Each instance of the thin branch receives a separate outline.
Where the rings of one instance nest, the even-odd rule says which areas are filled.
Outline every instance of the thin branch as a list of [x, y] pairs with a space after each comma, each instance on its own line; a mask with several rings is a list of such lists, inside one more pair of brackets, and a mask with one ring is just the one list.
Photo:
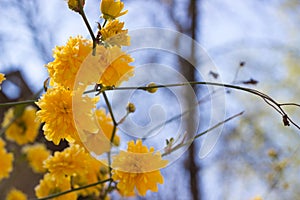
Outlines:
[[4, 103], [0, 103], [0, 108], [2, 107], [6, 107], [20, 105], [29, 104], [33, 104], [37, 101], [35, 100], [24, 100], [26, 101], [11, 102]]
[[114, 116], [111, 105], [105, 92], [104, 90], [102, 93], [106, 104], [107, 106], [113, 122], [114, 127], [115, 126], [119, 125], [118, 124]]
[[[299, 104], [290, 103], [286, 104], [281, 104], [276, 101], [266, 94], [254, 89], [239, 86], [235, 85], [227, 84], [212, 82], [184, 82], [182, 83], [173, 84], [159, 85], [150, 86], [138, 87], [112, 87], [102, 88], [103, 91], [116, 90], [144, 90], [146, 91], [150, 89], [157, 88], [178, 87], [178, 86], [199, 85], [208, 85], [221, 87], [230, 88], [232, 89], [244, 91], [255, 95], [260, 97], [269, 105], [282, 115], [284, 121], [285, 120], [286, 120], [291, 123], [297, 128], [300, 130], [300, 126], [295, 123], [287, 114], [283, 109], [282, 106], [290, 105], [299, 106]], [[289, 125], [289, 123], [284, 123], [285, 127]]]
[[[118, 124], [114, 116], [114, 113], [113, 113], [111, 105], [105, 92], [104, 90], [102, 93], [102, 94], [104, 98], [105, 102], [107, 106], [113, 122], [113, 128], [110, 140], [110, 141], [112, 145], [115, 136], [117, 125], [118, 127]], [[112, 177], [111, 160], [111, 153], [109, 152], [107, 153], [108, 159], [109, 172], [110, 178]], [[110, 187], [111, 183], [111, 181], [109, 185]]]
[[278, 105], [283, 106], [295, 106], [300, 107], [300, 104], [294, 103], [283, 103]]
[[228, 118], [223, 121], [216, 124], [210, 128], [198, 134], [194, 137], [187, 141], [187, 142], [179, 144], [173, 148], [169, 151], [168, 151], [161, 155], [164, 156], [165, 156], [178, 149], [182, 147], [190, 144], [196, 139], [208, 133], [214, 129], [220, 126], [237, 117], [242, 115], [245, 112], [243, 111], [239, 113], [232, 116]]

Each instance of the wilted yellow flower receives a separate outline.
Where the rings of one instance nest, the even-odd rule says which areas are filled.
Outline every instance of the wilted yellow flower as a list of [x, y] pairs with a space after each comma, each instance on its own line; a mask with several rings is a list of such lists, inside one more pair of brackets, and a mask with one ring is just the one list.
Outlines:
[[7, 200], [27, 200], [27, 198], [26, 193], [25, 195], [22, 191], [15, 189], [13, 189], [7, 194], [6, 199]]
[[150, 190], [154, 192], [158, 191], [157, 183], [163, 184], [163, 177], [159, 170], [167, 165], [168, 161], [161, 159], [160, 153], [154, 153], [154, 149], [152, 146], [149, 151], [148, 148], [142, 144], [142, 140], [137, 140], [136, 144], [132, 141], [128, 142], [127, 152], [121, 150], [120, 154], [113, 157], [112, 170], [113, 175], [112, 178], [118, 182], [117, 187], [122, 195], [126, 196], [130, 196], [134, 195], [134, 189], [136, 188], [139, 195], [145, 196], [147, 191]]
[[87, 165], [89, 157], [89, 154], [85, 152], [85, 149], [79, 145], [75, 144], [65, 149], [61, 152], [56, 152], [55, 151], [54, 156], [50, 156], [44, 163], [44, 167], [48, 169], [48, 170], [54, 177], [58, 178], [66, 176], [78, 175], [87, 173]]
[[0, 182], [3, 178], [7, 178], [9, 177], [9, 173], [12, 171], [13, 165], [13, 154], [11, 153], [7, 153], [6, 149], [4, 148], [5, 144], [5, 143], [0, 137]]
[[51, 154], [49, 150], [48, 151], [46, 147], [44, 144], [40, 143], [41, 144], [36, 144], [28, 146], [23, 147], [22, 151], [25, 155], [26, 153], [26, 157], [30, 165], [34, 172], [38, 173], [42, 173], [46, 172], [46, 169], [43, 167], [43, 163], [50, 155]]
[[64, 87], [72, 89], [74, 84], [75, 79], [78, 71], [82, 63], [87, 56], [91, 53], [92, 49], [92, 41], [85, 39], [81, 36], [76, 37], [70, 37], [66, 45], [64, 46], [58, 46], [54, 49], [53, 53], [54, 61], [47, 64], [46, 66], [48, 69], [49, 75], [51, 79], [50, 84], [52, 86], [56, 84]]
[[124, 3], [119, 0], [102, 0], [101, 3], [101, 11], [103, 15], [102, 16], [104, 19], [109, 20], [114, 19], [123, 15], [127, 13], [128, 11], [128, 10], [121, 12], [124, 7]]
[[[80, 6], [79, 8], [80, 4], [78, 4], [78, 0], [67, 0], [68, 4], [68, 7], [72, 10], [76, 12], [79, 12], [80, 10]], [[85, 3], [85, 0], [80, 0], [81, 6], [83, 7]]]
[[5, 133], [8, 140], [14, 141], [20, 145], [25, 144], [31, 142], [33, 142], [38, 134], [40, 123], [36, 118], [36, 108], [32, 106], [27, 106], [21, 116], [15, 116], [15, 109], [11, 108], [5, 113], [4, 120], [2, 124], [2, 126], [6, 128]]
[[[71, 189], [70, 177], [67, 177], [63, 176], [59, 177], [59, 181], [52, 175], [48, 173], [46, 174], [45, 174], [42, 180], [41, 179], [39, 185], [35, 187], [35, 193], [38, 198], [40, 198], [47, 197], [47, 196], [55, 194]], [[77, 198], [77, 194], [74, 192], [72, 192], [55, 198], [51, 198], [51, 200], [76, 200]]]
[[119, 22], [118, 20], [114, 20], [109, 22], [108, 23], [105, 27], [100, 30], [102, 40], [106, 42], [107, 44], [111, 45], [124, 46], [129, 46], [130, 44], [130, 38], [128, 35], [128, 30], [123, 30], [124, 24], [124, 22]]
[[1, 89], [1, 85], [4, 80], [6, 80], [5, 75], [1, 73], [0, 74], [0, 91]]

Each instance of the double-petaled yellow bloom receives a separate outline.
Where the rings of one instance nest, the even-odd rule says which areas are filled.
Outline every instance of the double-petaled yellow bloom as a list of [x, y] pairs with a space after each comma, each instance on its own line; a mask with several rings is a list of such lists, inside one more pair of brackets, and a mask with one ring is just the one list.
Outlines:
[[47, 91], [36, 104], [42, 109], [37, 112], [37, 116], [41, 122], [45, 122], [43, 129], [45, 137], [49, 141], [53, 141], [54, 144], [58, 145], [61, 139], [65, 139], [70, 142], [74, 142], [76, 138], [76, 134], [77, 134], [73, 119], [72, 106], [72, 92], [62, 87], [58, 87], [56, 88], [52, 88], [47, 90]]
[[124, 7], [124, 3], [119, 0], [102, 0], [101, 5], [101, 11], [103, 15], [102, 16], [104, 19], [109, 20], [114, 19], [123, 15], [127, 13], [129, 11], [127, 10], [122, 12], [122, 11]]
[[84, 148], [83, 148], [78, 145], [71, 145], [71, 146], [65, 149], [64, 151], [60, 152], [56, 152], [55, 151], [54, 156], [50, 156], [44, 163], [44, 167], [56, 178], [58, 179], [61, 177], [68, 176], [72, 177], [70, 176], [77, 174], [83, 174], [87, 173], [88, 156]]
[[142, 144], [142, 140], [137, 140], [137, 142], [132, 141], [128, 142], [128, 146], [127, 151], [121, 151], [119, 155], [114, 156], [112, 166], [113, 179], [118, 182], [117, 187], [123, 196], [131, 196], [135, 194], [134, 190], [136, 189], [139, 195], [145, 196], [147, 191], [150, 190], [154, 192], [158, 191], [157, 183], [163, 184], [163, 177], [159, 170], [167, 165], [168, 161], [161, 159], [161, 155], [158, 153], [154, 153], [154, 149], [152, 146], [149, 151], [148, 148]]
[[92, 50], [92, 41], [85, 39], [81, 36], [74, 37], [70, 37], [65, 46], [58, 46], [54, 49], [53, 53], [54, 61], [50, 62], [46, 66], [48, 70], [50, 78], [50, 85], [54, 86], [56, 85], [71, 89], [73, 89], [74, 83], [77, 73], [80, 68], [82, 63], [91, 52]]
[[100, 75], [99, 82], [100, 83], [104, 85], [111, 86], [116, 86], [120, 85], [123, 81], [127, 81], [133, 74], [134, 67], [129, 65], [129, 63], [133, 62], [134, 60], [131, 56], [122, 51], [119, 47], [115, 46], [107, 48], [106, 48], [102, 46], [98, 46], [97, 49], [97, 55], [98, 53], [103, 56], [104, 56], [103, 59], [99, 60], [100, 65], [104, 72]]

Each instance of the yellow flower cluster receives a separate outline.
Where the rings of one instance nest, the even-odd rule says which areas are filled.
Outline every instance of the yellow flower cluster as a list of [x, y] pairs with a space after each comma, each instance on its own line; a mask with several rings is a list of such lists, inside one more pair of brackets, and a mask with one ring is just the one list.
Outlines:
[[[36, 120], [36, 108], [32, 106], [28, 106], [23, 111], [22, 109], [16, 110], [15, 108], [11, 108], [5, 113], [4, 120], [2, 123], [2, 127], [5, 127], [5, 131], [6, 137], [8, 140], [15, 141], [17, 144], [22, 145], [31, 142], [33, 142], [38, 134], [38, 129], [39, 131], [40, 124], [38, 120]], [[20, 115], [22, 116], [17, 116]]]
[[50, 151], [48, 150], [47, 149], [45, 145], [41, 143], [37, 143], [33, 145], [24, 146], [21, 151], [25, 154], [28, 161], [30, 165], [34, 172], [38, 173], [42, 173], [46, 172], [46, 170], [43, 166], [43, 162], [50, 156]]
[[161, 156], [158, 152], [154, 154], [154, 149], [152, 146], [149, 151], [148, 148], [142, 144], [142, 140], [137, 140], [135, 144], [133, 140], [128, 143], [127, 151], [121, 151], [119, 155], [115, 156], [113, 159], [112, 167], [113, 179], [118, 182], [117, 187], [123, 196], [131, 196], [135, 194], [134, 190], [136, 189], [139, 195], [145, 196], [147, 191], [150, 190], [154, 192], [158, 191], [157, 183], [163, 184], [163, 177], [159, 170], [167, 165], [168, 161], [161, 159]]
[[13, 159], [14, 157], [12, 153], [8, 153], [4, 147], [5, 146], [5, 142], [0, 138], [0, 182], [3, 178], [7, 178], [9, 177], [9, 173], [12, 171], [13, 165]]
[[[106, 178], [101, 173], [101, 167], [107, 171], [106, 167], [102, 165], [100, 161], [96, 160], [89, 154], [80, 145], [74, 144], [67, 148], [61, 152], [55, 152], [54, 156], [50, 156], [44, 163], [44, 167], [50, 172], [44, 176], [44, 178], [36, 188], [36, 193], [37, 197], [42, 197], [50, 195], [56, 192], [67, 190], [71, 188], [70, 181], [72, 179], [72, 187], [76, 188], [82, 186], [96, 182], [100, 179]], [[101, 187], [101, 184], [81, 191], [80, 190], [78, 194], [85, 196], [93, 194], [95, 195], [99, 195]], [[76, 199], [77, 195], [74, 198], [74, 195], [69, 197], [71, 199]]]
[[[43, 177], [35, 188], [36, 198], [42, 198], [89, 185], [92, 186], [50, 198], [56, 200], [75, 200], [80, 197], [90, 199], [95, 198], [108, 199], [107, 194], [117, 188], [121, 195], [126, 196], [135, 195], [135, 191], [140, 195], [145, 196], [147, 191], [158, 191], [158, 185], [163, 183], [163, 177], [159, 171], [169, 163], [161, 158], [160, 153], [154, 151], [153, 146], [149, 149], [143, 145], [141, 140], [128, 142], [127, 151], [122, 151], [112, 158], [110, 152], [116, 146], [120, 146], [120, 138], [116, 133], [118, 124], [122, 122], [116, 122], [104, 108], [100, 108], [97, 104], [100, 98], [88, 96], [91, 88], [99, 85], [112, 87], [120, 85], [134, 75], [134, 67], [129, 64], [134, 61], [132, 57], [122, 50], [122, 46], [130, 46], [130, 39], [127, 29], [124, 29], [124, 22], [120, 22], [117, 18], [126, 14], [127, 10], [123, 11], [124, 3], [119, 0], [102, 0], [100, 7], [103, 23], [99, 28], [97, 38], [92, 34], [93, 41], [80, 36], [70, 37], [65, 45], [55, 47], [53, 54], [54, 59], [46, 65], [49, 75], [49, 87], [36, 103], [40, 110], [32, 106], [17, 106], [9, 109], [5, 114], [2, 124], [7, 140], [13, 141], [20, 145], [30, 143], [35, 141], [39, 131], [40, 123], [44, 123], [42, 130], [46, 139], [58, 146], [62, 139], [67, 141], [69, 146], [60, 151], [55, 151], [52, 156], [44, 143], [36, 143], [24, 146], [22, 152], [32, 170], [37, 173], [44, 173]], [[5, 143], [0, 137], [0, 180], [8, 177], [13, 167], [13, 154], [7, 152], [4, 147]], [[70, 9], [78, 13], [85, 19], [83, 7], [86, 0], [66, 0]], [[7, 200], [27, 200], [26, 194], [13, 188], [6, 197]], [[106, 151], [108, 156], [103, 163], [91, 156], [93, 155], [102, 159], [101, 155]], [[132, 103], [127, 113], [134, 112], [135, 107]], [[0, 84], [6, 78], [0, 73]], [[95, 184], [104, 180], [109, 184]]]
[[25, 195], [22, 191], [15, 189], [13, 189], [7, 194], [6, 199], [7, 200], [27, 200], [27, 198], [26, 193]]
[[[36, 113], [41, 122], [45, 122], [43, 129], [46, 139], [57, 145], [63, 138], [71, 143], [77, 143], [83, 145], [99, 140], [99, 134], [86, 134], [89, 133], [96, 133], [97, 131], [95, 124], [97, 122], [107, 137], [111, 134], [113, 127], [109, 126], [97, 119], [102, 116], [95, 109], [98, 99], [91, 98], [83, 94], [85, 89], [90, 85], [100, 84], [108, 86], [118, 86], [124, 81], [128, 80], [133, 74], [133, 67], [128, 64], [134, 61], [130, 56], [122, 51], [120, 45], [129, 45], [129, 41], [128, 30], [122, 30], [125, 24], [113, 19], [126, 13], [127, 11], [121, 12], [124, 6], [122, 2], [109, 0], [111, 1], [102, 1], [101, 8], [105, 16], [110, 15], [109, 22], [101, 31], [101, 35], [102, 44], [99, 43], [95, 48], [96, 55], [92, 54], [92, 50], [93, 42], [80, 36], [74, 37], [70, 37], [66, 45], [56, 47], [53, 52], [54, 60], [46, 65], [50, 78], [50, 87], [47, 91], [36, 104], [42, 109]], [[73, 11], [78, 5], [78, 1], [69, 0], [68, 5]], [[115, 137], [114, 143], [119, 144], [118, 137]], [[104, 152], [103, 149], [96, 152]]]

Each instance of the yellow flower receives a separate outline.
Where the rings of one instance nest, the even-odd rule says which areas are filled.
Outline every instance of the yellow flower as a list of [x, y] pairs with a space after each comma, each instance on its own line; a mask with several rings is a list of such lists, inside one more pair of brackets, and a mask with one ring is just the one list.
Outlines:
[[27, 200], [27, 198], [26, 193], [25, 195], [22, 191], [15, 189], [13, 189], [7, 194], [6, 199], [7, 200]]
[[124, 7], [124, 3], [119, 0], [102, 0], [101, 3], [101, 11], [103, 15], [102, 16], [104, 19], [109, 20], [114, 19], [123, 15], [127, 13], [128, 11], [128, 10], [121, 12]]
[[161, 159], [161, 155], [158, 153], [154, 153], [154, 149], [152, 146], [149, 151], [148, 148], [142, 144], [142, 140], [137, 140], [136, 144], [132, 141], [128, 142], [128, 146], [127, 151], [121, 151], [119, 155], [114, 156], [112, 166], [113, 179], [118, 182], [117, 187], [122, 195], [127, 196], [133, 196], [135, 187], [140, 195], [145, 196], [147, 191], [150, 190], [154, 192], [158, 191], [157, 183], [163, 184], [163, 177], [158, 169], [165, 167], [167, 165], [168, 161]]
[[83, 86], [95, 85], [95, 83], [100, 83], [107, 86], [118, 86], [124, 81], [128, 80], [132, 76], [134, 75], [134, 67], [128, 64], [134, 61], [129, 55], [122, 51], [120, 47], [116, 46], [110, 46], [106, 47], [102, 45], [97, 45], [96, 50], [96, 55], [94, 56], [91, 54], [85, 59], [81, 66], [76, 78], [76, 82], [74, 90], [76, 90]]
[[41, 121], [46, 123], [43, 128], [46, 139], [53, 142], [54, 144], [58, 145], [61, 139], [65, 139], [70, 142], [73, 142], [76, 137], [76, 131], [75, 126], [73, 121], [72, 106], [72, 92], [62, 87], [58, 87], [54, 88], [49, 88], [47, 91], [36, 104], [42, 109], [37, 112], [37, 116]]
[[[95, 110], [95, 114], [99, 128], [99, 129], [96, 133], [88, 132], [90, 133], [85, 132], [85, 140], [83, 140], [83, 143], [86, 149], [90, 152], [92, 152], [96, 154], [96, 155], [100, 155], [105, 152], [109, 152], [111, 147], [111, 143], [110, 140], [112, 135], [113, 127], [114, 127], [110, 115], [106, 114], [105, 109]], [[117, 146], [119, 145], [120, 141], [120, 140], [119, 136], [115, 135], [113, 140], [113, 144]]]
[[46, 170], [43, 166], [43, 162], [50, 156], [50, 152], [46, 147], [44, 144], [33, 144], [35, 145], [27, 146], [23, 147], [22, 151], [25, 155], [26, 153], [26, 157], [30, 165], [34, 172], [38, 173], [42, 173], [46, 172]]
[[[36, 104], [42, 109], [37, 112], [37, 116], [42, 122], [46, 122], [43, 128], [46, 139], [53, 142], [54, 144], [58, 145], [61, 139], [65, 139], [69, 142], [74, 143], [74, 142], [81, 143], [81, 139], [79, 136], [76, 128], [79, 126], [79, 128], [86, 127], [85, 124], [92, 125], [89, 121], [91, 116], [92, 109], [96, 106], [96, 102], [98, 101], [98, 97], [94, 98], [89, 98], [88, 96], [84, 96], [74, 95], [78, 98], [73, 99], [74, 94], [76, 93], [62, 87], [55, 87], [47, 90], [47, 91]], [[76, 112], [73, 114], [73, 108], [76, 108]], [[89, 127], [87, 128], [91, 129], [94, 127]]]
[[47, 64], [46, 66], [48, 69], [49, 75], [51, 79], [50, 85], [57, 85], [72, 89], [74, 84], [75, 79], [78, 71], [81, 65], [85, 58], [89, 55], [92, 50], [92, 42], [79, 36], [76, 37], [70, 37], [66, 45], [64, 46], [58, 46], [54, 49], [53, 53], [54, 61]]
[[55, 152], [54, 156], [50, 156], [44, 163], [44, 167], [48, 169], [48, 170], [54, 177], [58, 178], [66, 176], [78, 175], [87, 173], [87, 166], [89, 155], [90, 154], [86, 153], [84, 148], [77, 144], [74, 144], [64, 150], [65, 151], [59, 152]]
[[[78, 4], [78, 0], [67, 0], [68, 4], [68, 7], [72, 10], [76, 12], [79, 12], [80, 10], [80, 8]], [[82, 6], [83, 7], [85, 3], [85, 0], [80, 0], [80, 2]]]
[[120, 85], [123, 81], [125, 81], [129, 79], [129, 77], [133, 76], [133, 71], [134, 67], [129, 65], [129, 63], [135, 61], [129, 55], [123, 52], [122, 52], [120, 48], [116, 46], [110, 47], [106, 49], [106, 48], [102, 46], [98, 46], [96, 52], [106, 57], [104, 58], [100, 64], [101, 68], [105, 70], [104, 71], [101, 75], [99, 82], [100, 83], [104, 85], [111, 86], [116, 86]]
[[124, 21], [123, 23], [118, 21], [119, 20], [113, 20], [115, 21], [110, 21], [105, 27], [100, 30], [102, 40], [106, 42], [108, 44], [114, 46], [112, 45], [116, 45], [120, 47], [121, 45], [125, 46], [129, 46], [130, 44], [130, 38], [128, 35], [128, 30], [123, 30], [124, 25]]
[[[90, 156], [88, 156], [87, 159], [87, 166], [86, 164], [87, 169], [87, 173], [85, 174], [81, 174], [76, 176], [72, 178], [73, 183], [73, 187], [75, 188], [79, 187], [98, 182], [100, 180], [98, 179], [103, 180], [107, 178], [108, 178], [108, 167], [102, 164], [101, 162]], [[92, 195], [99, 196], [100, 194], [101, 189], [103, 188], [103, 184], [98, 184], [98, 185], [81, 190], [78, 191], [78, 195], [85, 196]]]
[[6, 149], [4, 148], [5, 144], [5, 143], [0, 137], [0, 182], [3, 178], [7, 178], [9, 177], [9, 173], [12, 171], [13, 165], [13, 154], [11, 153], [7, 153]]
[[[39, 185], [35, 187], [35, 193], [38, 198], [40, 198], [47, 197], [47, 196], [55, 194], [71, 189], [70, 178], [71, 177], [64, 177], [66, 176], [59, 177], [59, 182], [55, 177], [48, 173], [46, 174], [45, 174], [42, 180], [41, 179]], [[77, 198], [77, 194], [74, 192], [73, 192], [55, 198], [51, 198], [51, 200], [76, 200]]]
[[36, 118], [36, 108], [35, 108], [31, 106], [27, 106], [21, 116], [14, 119], [16, 117], [15, 110], [14, 108], [10, 108], [7, 112], [4, 117], [4, 122], [3, 120], [2, 126], [6, 128], [5, 133], [8, 140], [14, 141], [20, 145], [25, 144], [31, 142], [33, 142], [38, 134], [40, 124]]
[[1, 89], [1, 85], [4, 80], [6, 80], [5, 75], [1, 73], [0, 74], [0, 91]]

